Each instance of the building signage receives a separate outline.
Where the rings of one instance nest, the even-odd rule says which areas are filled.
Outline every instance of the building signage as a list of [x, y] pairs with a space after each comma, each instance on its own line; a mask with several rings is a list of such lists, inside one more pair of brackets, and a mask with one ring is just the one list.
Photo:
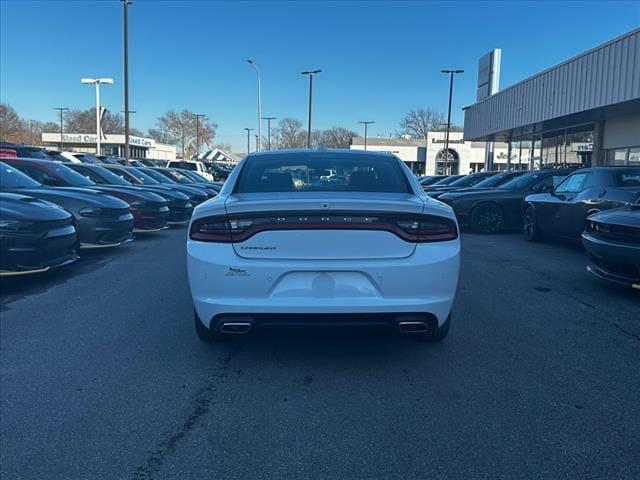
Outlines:
[[572, 142], [571, 145], [570, 151], [573, 152], [593, 152], [593, 143], [591, 142]]
[[[70, 145], [77, 144], [97, 144], [97, 134], [82, 134], [70, 133], [68, 134], [63, 134], [63, 142]], [[129, 136], [129, 145], [150, 148], [154, 147], [156, 143], [155, 139], [133, 136]], [[101, 141], [105, 145], [124, 145], [124, 134], [106, 134], [106, 140]], [[60, 133], [42, 133], [42, 142], [60, 143]]]
[[477, 101], [494, 94], [499, 90], [500, 69], [501, 59], [501, 49], [495, 49], [480, 58], [478, 65], [477, 97]]

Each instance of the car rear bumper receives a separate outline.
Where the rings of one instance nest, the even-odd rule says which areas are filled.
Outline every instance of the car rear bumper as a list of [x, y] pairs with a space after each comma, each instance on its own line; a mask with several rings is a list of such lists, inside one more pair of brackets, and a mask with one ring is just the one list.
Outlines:
[[224, 315], [255, 316], [269, 314], [272, 322], [279, 316], [296, 317], [296, 321], [304, 323], [306, 315], [310, 324], [321, 315], [344, 319], [343, 314], [368, 314], [373, 318], [381, 315], [394, 316], [401, 314], [433, 315], [439, 325], [443, 324], [451, 310], [458, 284], [460, 246], [459, 240], [429, 244], [420, 244], [412, 255], [406, 258], [365, 260], [342, 260], [326, 261], [245, 259], [236, 255], [231, 245], [191, 241], [187, 245], [187, 263], [191, 290], [196, 311], [204, 324], [208, 326]]
[[619, 241], [609, 239], [605, 240], [597, 237], [588, 232], [582, 233], [582, 242], [586, 250], [595, 263], [587, 267], [589, 272], [602, 279], [634, 287], [640, 289], [640, 245]]

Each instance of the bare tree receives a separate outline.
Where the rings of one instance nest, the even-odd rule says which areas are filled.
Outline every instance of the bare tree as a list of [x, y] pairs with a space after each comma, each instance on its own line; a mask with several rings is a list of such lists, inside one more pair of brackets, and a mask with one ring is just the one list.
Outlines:
[[[196, 152], [196, 144], [198, 138], [201, 145], [209, 146], [215, 136], [217, 125], [206, 116], [201, 118], [196, 124], [196, 114], [184, 108], [181, 112], [170, 111], [159, 117], [156, 124], [157, 128], [149, 130], [149, 135], [162, 143], [176, 143], [184, 158], [191, 158]], [[196, 136], [196, 128], [198, 133]]]
[[272, 147], [275, 146], [280, 149], [304, 148], [306, 145], [306, 132], [302, 128], [302, 122], [293, 118], [283, 118], [279, 122], [277, 127], [272, 129]]
[[333, 148], [350, 148], [352, 138], [357, 136], [356, 133], [343, 127], [333, 127], [329, 129], [320, 131], [319, 144], [326, 147]]
[[212, 149], [217, 149], [229, 152], [231, 152], [232, 148], [230, 144], [224, 143], [216, 143], [212, 145], [211, 146]]
[[5, 103], [0, 103], [0, 140], [11, 142], [20, 142], [22, 137], [24, 134], [24, 123], [13, 107]]
[[401, 119], [400, 126], [403, 133], [410, 135], [416, 138], [427, 138], [427, 132], [431, 130], [440, 130], [445, 128], [440, 125], [446, 123], [445, 115], [432, 109], [424, 109], [411, 110]]

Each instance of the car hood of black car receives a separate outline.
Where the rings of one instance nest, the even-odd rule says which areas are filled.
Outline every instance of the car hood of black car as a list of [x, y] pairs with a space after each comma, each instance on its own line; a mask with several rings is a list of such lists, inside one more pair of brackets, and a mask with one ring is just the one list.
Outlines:
[[0, 195], [0, 218], [13, 220], [34, 222], [32, 221], [45, 221], [64, 220], [71, 217], [71, 214], [58, 205], [39, 199], [23, 195], [8, 193], [4, 193]]
[[640, 208], [634, 207], [624, 207], [595, 213], [588, 217], [589, 220], [612, 225], [616, 225], [632, 227], [640, 227]]
[[41, 188], [26, 189], [24, 188], [13, 190], [13, 192], [38, 198], [43, 198], [54, 203], [63, 202], [68, 200], [83, 201], [85, 205], [103, 208], [109, 208], [122, 209], [130, 207], [127, 203], [104, 192], [89, 189], [70, 187], [39, 187]]
[[90, 187], [93, 190], [98, 190], [108, 194], [113, 193], [113, 194], [124, 193], [132, 198], [132, 200], [138, 200], [154, 202], [164, 202], [164, 199], [158, 194], [148, 191], [140, 190], [134, 187], [124, 186], [98, 185]]
[[493, 188], [485, 188], [471, 189], [471, 188], [465, 191], [455, 191], [443, 193], [439, 198], [442, 199], [446, 199], [458, 201], [459, 200], [485, 198], [494, 198], [504, 196], [515, 193], [507, 189]]

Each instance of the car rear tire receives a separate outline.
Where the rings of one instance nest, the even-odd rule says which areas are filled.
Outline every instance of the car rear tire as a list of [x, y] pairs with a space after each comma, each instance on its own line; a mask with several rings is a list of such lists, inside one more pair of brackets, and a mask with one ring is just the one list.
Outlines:
[[222, 340], [226, 337], [218, 331], [210, 329], [203, 324], [195, 310], [194, 311], [195, 329], [199, 339], [205, 343], [211, 344]]
[[487, 234], [499, 232], [502, 229], [504, 221], [504, 214], [500, 206], [492, 203], [482, 203], [473, 208], [472, 212], [471, 212], [470, 225], [473, 231]]
[[534, 207], [530, 205], [526, 208], [523, 219], [523, 232], [526, 240], [530, 242], [539, 242], [543, 240], [543, 236], [538, 225], [535, 211]]
[[434, 343], [439, 342], [443, 340], [447, 337], [449, 331], [451, 320], [451, 315], [450, 313], [445, 321], [442, 325], [435, 329], [428, 330], [427, 332], [420, 334], [420, 340]]

